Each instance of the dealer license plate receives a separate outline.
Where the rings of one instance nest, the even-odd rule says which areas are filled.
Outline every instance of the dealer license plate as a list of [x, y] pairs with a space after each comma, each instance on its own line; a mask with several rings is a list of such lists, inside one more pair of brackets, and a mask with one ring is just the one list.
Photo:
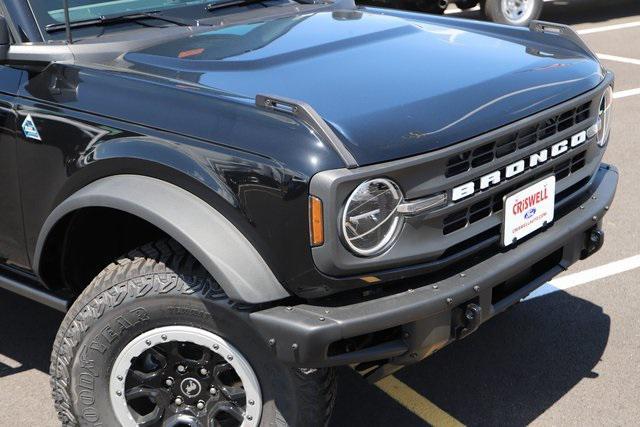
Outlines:
[[502, 245], [507, 246], [512, 244], [541, 228], [554, 220], [555, 195], [555, 176], [549, 176], [525, 188], [505, 196], [504, 201], [504, 218], [502, 232]]

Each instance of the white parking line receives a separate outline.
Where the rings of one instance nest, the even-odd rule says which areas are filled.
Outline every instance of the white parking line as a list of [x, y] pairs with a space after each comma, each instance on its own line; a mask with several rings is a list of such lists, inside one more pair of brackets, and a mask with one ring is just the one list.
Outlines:
[[584, 29], [577, 30], [578, 35], [583, 35], [603, 32], [624, 29], [632, 28], [636, 27], [640, 27], [640, 21], [630, 22], [626, 23], [610, 25], [599, 27]]
[[640, 65], [640, 59], [631, 58], [623, 57], [612, 55], [597, 53], [596, 55], [601, 59], [606, 60], [625, 63], [637, 65]]
[[[454, 14], [461, 13], [464, 11], [454, 6], [449, 6], [449, 8], [445, 10], [444, 14]], [[470, 9], [466, 9], [465, 11], [476, 11], [480, 10], [480, 6], [476, 6]]]
[[635, 88], [637, 89], [632, 89], [616, 92], [613, 94], [614, 99], [625, 98], [625, 97], [634, 96], [640, 95], [640, 88]]
[[588, 283], [618, 274], [628, 271], [640, 268], [640, 254], [598, 267], [567, 275], [553, 280], [539, 288], [527, 297], [526, 300], [538, 297], [561, 290], [565, 290], [573, 287]]
[[22, 367], [22, 364], [19, 362], [14, 360], [3, 354], [0, 354], [0, 364], [6, 365], [10, 368], [15, 369]]
[[[640, 65], [640, 59], [631, 58], [623, 57], [612, 55], [597, 53], [598, 59], [605, 60], [630, 64], [635, 65]], [[614, 99], [624, 98], [631, 96], [640, 95], [640, 88], [636, 88], [617, 92], [614, 93]]]

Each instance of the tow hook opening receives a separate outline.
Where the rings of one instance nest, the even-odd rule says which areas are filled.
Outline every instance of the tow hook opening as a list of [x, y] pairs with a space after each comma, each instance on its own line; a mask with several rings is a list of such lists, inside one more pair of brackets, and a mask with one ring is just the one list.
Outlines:
[[581, 259], [584, 259], [590, 256], [599, 250], [600, 250], [604, 243], [605, 238], [604, 231], [597, 227], [593, 227], [590, 231], [586, 233], [586, 239], [585, 248], [581, 254]]
[[453, 318], [452, 321], [453, 336], [457, 339], [461, 339], [471, 334], [479, 327], [482, 322], [482, 310], [477, 297], [474, 300], [468, 301], [454, 309], [452, 313]]

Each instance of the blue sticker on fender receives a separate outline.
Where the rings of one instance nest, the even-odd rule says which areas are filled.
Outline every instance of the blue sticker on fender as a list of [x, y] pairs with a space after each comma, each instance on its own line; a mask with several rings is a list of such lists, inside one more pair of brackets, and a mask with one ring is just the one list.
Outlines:
[[26, 137], [32, 139], [36, 140], [41, 141], [41, 138], [33, 120], [30, 114], [28, 114], [22, 125], [22, 129]]

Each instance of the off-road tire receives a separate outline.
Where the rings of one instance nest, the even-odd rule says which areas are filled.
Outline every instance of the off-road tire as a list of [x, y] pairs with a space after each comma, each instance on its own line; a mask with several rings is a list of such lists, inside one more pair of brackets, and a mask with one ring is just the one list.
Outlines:
[[529, 24], [530, 22], [539, 18], [543, 8], [543, 0], [530, 0], [535, 2], [531, 13], [525, 21], [515, 24], [506, 17], [502, 10], [501, 0], [482, 0], [481, 5], [482, 9], [486, 17], [491, 21], [502, 24], [525, 26]]
[[454, 2], [456, 6], [457, 7], [462, 10], [465, 10], [473, 8], [478, 5], [479, 1], [480, 0], [458, 0]]
[[445, 9], [441, 8], [436, 0], [401, 0], [391, 7], [413, 11], [431, 14], [441, 15], [444, 14]]
[[[52, 352], [50, 372], [53, 399], [58, 416], [63, 425], [115, 425], [108, 389], [112, 364], [119, 353], [130, 340], [149, 330], [168, 325], [186, 325], [204, 329], [223, 337], [242, 353], [251, 365], [260, 383], [263, 403], [261, 426], [327, 425], [332, 410], [337, 390], [335, 371], [331, 369], [302, 371], [284, 365], [277, 361], [261, 338], [245, 324], [238, 324], [237, 317], [229, 314], [229, 310], [241, 310], [228, 299], [220, 287], [198, 262], [176, 242], [167, 239], [139, 247], [105, 268], [78, 297], [64, 319], [56, 337]], [[105, 330], [110, 341], [104, 339]]]

